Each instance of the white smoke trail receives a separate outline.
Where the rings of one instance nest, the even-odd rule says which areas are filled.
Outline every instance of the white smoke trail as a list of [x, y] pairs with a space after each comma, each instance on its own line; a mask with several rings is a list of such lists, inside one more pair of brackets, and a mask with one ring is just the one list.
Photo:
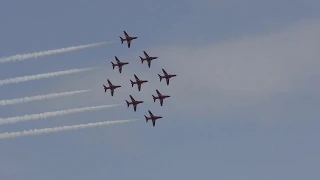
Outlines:
[[118, 106], [118, 104], [114, 105], [104, 105], [87, 107], [72, 109], [64, 110], [49, 112], [42, 113], [29, 115], [20, 116], [5, 118], [0, 118], [0, 125], [7, 124], [11, 124], [20, 122], [33, 120], [44, 119], [52, 117], [65, 115], [77, 113], [92, 111], [109, 108], [112, 107]]
[[0, 106], [12, 105], [16, 104], [27, 103], [33, 101], [35, 101], [49, 99], [61, 97], [74, 95], [87, 92], [91, 90], [78, 90], [76, 91], [71, 91], [58, 93], [54, 93], [43, 95], [32, 96], [30, 97], [19, 98], [8, 100], [0, 100]]
[[8, 84], [24, 82], [34, 80], [53, 77], [59, 76], [66, 75], [83, 72], [95, 69], [97, 68], [84, 68], [82, 69], [74, 69], [62, 71], [60, 71], [48, 73], [39, 74], [26, 76], [20, 77], [12, 78], [1, 80], [0, 81], [0, 86], [2, 86]]
[[54, 133], [62, 131], [78, 130], [81, 129], [91, 128], [109, 125], [113, 124], [117, 124], [131, 122], [139, 120], [137, 119], [134, 119], [130, 120], [123, 120], [111, 121], [107, 121], [95, 123], [82, 124], [69, 126], [64, 126], [51, 128], [37, 129], [26, 130], [21, 132], [11, 132], [1, 133], [0, 135], [0, 139], [5, 139], [19, 137], [23, 136], [36, 135], [51, 133]]
[[0, 59], [0, 63], [11, 62], [20, 61], [33, 58], [37, 58], [39, 57], [62, 53], [75, 51], [93, 47], [100, 46], [109, 43], [115, 43], [113, 42], [99, 42], [101, 43], [97, 43], [85, 45], [76, 46], [64, 48], [39, 52], [24, 54], [20, 54], [12, 56], [1, 58]]

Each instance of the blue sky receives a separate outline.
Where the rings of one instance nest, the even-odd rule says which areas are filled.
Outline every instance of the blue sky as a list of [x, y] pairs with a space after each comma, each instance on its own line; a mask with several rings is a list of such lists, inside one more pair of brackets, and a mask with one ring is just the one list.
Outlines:
[[[80, 51], [50, 56], [18, 62], [1, 64], [0, 69], [1, 79], [77, 68], [102, 67], [98, 70], [74, 75], [7, 85], [0, 88], [0, 100], [49, 93], [91, 88], [93, 92], [74, 96], [1, 107], [1, 117], [7, 117], [104, 104], [120, 104], [121, 106], [104, 110], [0, 126], [0, 132], [21, 131], [36, 128], [44, 128], [84, 123], [137, 118], [141, 121], [76, 131], [72, 131], [10, 139], [0, 141], [0, 179], [6, 180], [105, 179], [223, 179], [227, 180], [270, 179], [289, 179], [294, 180], [319, 178], [320, 159], [318, 138], [320, 94], [319, 78], [320, 4], [317, 0], [293, 1], [279, 0], [275, 1], [225, 0], [150, 1], [142, 0], [135, 1], [69, 0], [44, 1], [36, 0], [25, 1], [3, 0], [0, 5], [0, 53], [1, 57], [106, 41], [116, 41], [116, 43]], [[144, 49], [151, 55], [159, 56], [150, 69], [140, 63], [139, 57]], [[160, 82], [157, 75], [163, 68], [179, 76], [172, 79], [170, 87]], [[104, 93], [102, 86], [108, 79], [124, 87], [116, 90], [114, 98]], [[132, 49], [120, 44], [119, 38], [123, 30], [140, 38], [132, 42]], [[143, 116], [149, 110], [165, 118], [158, 121], [155, 128], [145, 123]], [[125, 66], [121, 75], [112, 69], [110, 61], [114, 61], [114, 56], [118, 56], [121, 61], [128, 61], [131, 65]], [[150, 82], [144, 85], [141, 92], [129, 85], [134, 73]], [[129, 98], [129, 93], [137, 99], [146, 101], [135, 111], [126, 107], [124, 100]], [[151, 99], [156, 89], [171, 96], [161, 107]]]

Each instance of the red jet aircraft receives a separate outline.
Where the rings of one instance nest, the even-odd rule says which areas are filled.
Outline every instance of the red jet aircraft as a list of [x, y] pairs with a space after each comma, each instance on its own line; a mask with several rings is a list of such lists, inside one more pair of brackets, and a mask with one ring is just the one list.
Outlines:
[[142, 63], [142, 65], [145, 60], [149, 63], [148, 64], [149, 69], [151, 65], [151, 61], [158, 58], [159, 57], [150, 57], [144, 50], [143, 52], [145, 56], [145, 58], [143, 58], [140, 56], [139, 56], [141, 60]]
[[141, 84], [148, 82], [148, 80], [140, 80], [134, 73], [134, 76], [136, 80], [136, 82], [134, 82], [131, 80], [130, 79], [132, 87], [135, 85], [133, 84], [137, 84], [139, 92], [141, 89]]
[[159, 73], [158, 75], [160, 79], [160, 83], [162, 79], [162, 78], [166, 78], [166, 82], [168, 86], [169, 84], [169, 79], [178, 75], [173, 74], [169, 74], [163, 69], [162, 69], [164, 76], [161, 76]]
[[154, 116], [149, 109], [148, 111], [150, 115], [150, 117], [148, 117], [145, 115], [144, 115], [147, 123], [149, 121], [147, 120], [152, 120], [153, 126], [154, 128], [155, 124], [155, 123], [157, 119], [161, 119], [163, 117], [161, 116]]
[[153, 95], [152, 94], [154, 102], [157, 100], [155, 99], [159, 99], [161, 107], [162, 105], [163, 107], [163, 99], [171, 97], [168, 95], [162, 95], [156, 88], [156, 91], [158, 95], [158, 97], [157, 97]]
[[128, 62], [122, 62], [116, 57], [118, 56], [115, 56], [116, 62], [116, 64], [112, 62], [111, 61], [113, 69], [116, 67], [114, 66], [118, 66], [119, 68], [119, 73], [123, 72], [122, 71], [122, 66], [129, 64]]
[[114, 94], [114, 89], [121, 87], [122, 86], [117, 85], [113, 85], [110, 81], [111, 80], [107, 79], [109, 86], [110, 87], [105, 87], [107, 86], [103, 85], [105, 93], [107, 90], [108, 89], [110, 89], [111, 93], [111, 96], [115, 95]]
[[126, 99], [127, 106], [129, 109], [130, 104], [132, 104], [135, 112], [136, 112], [137, 106], [139, 104], [144, 102], [142, 101], [137, 101], [130, 95], [129, 95], [131, 99], [132, 102], [128, 102]]
[[131, 41], [138, 38], [139, 37], [131, 37], [125, 32], [127, 31], [123, 31], [125, 36], [125, 39], [124, 39], [120, 36], [119, 36], [121, 40], [121, 44], [123, 44], [124, 41], [127, 41], [128, 48], [130, 48]]

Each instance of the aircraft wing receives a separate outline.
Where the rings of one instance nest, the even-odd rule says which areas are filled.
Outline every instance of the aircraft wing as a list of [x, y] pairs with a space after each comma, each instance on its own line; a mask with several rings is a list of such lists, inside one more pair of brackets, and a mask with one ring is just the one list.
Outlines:
[[135, 76], [136, 81], [140, 81], [138, 77], [134, 74], [134, 78]]
[[151, 61], [148, 61], [148, 66], [150, 69], [151, 63]]
[[119, 71], [121, 74], [122, 70], [122, 66], [118, 66], [119, 67]]
[[153, 128], [155, 126], [155, 122], [156, 122], [153, 118], [152, 120]]
[[152, 111], [148, 110], [150, 117], [153, 118], [155, 116], [150, 112]]
[[138, 85], [138, 89], [140, 92], [141, 88], [141, 84], [137, 84]]
[[116, 55], [115, 58], [118, 64], [119, 62], [120, 64], [120, 61], [117, 57]]
[[146, 52], [147, 51], [143, 51], [146, 58], [150, 57], [149, 56]]
[[110, 87], [113, 86], [109, 79], [107, 81]]
[[123, 31], [125, 36], [126, 36], [127, 39], [129, 36], [126, 32], [127, 31]]
[[169, 85], [169, 80], [171, 79], [167, 78], [166, 81], [167, 85]]
[[165, 76], [166, 75], [167, 77], [168, 74], [163, 68], [162, 70]]
[[135, 112], [137, 108], [137, 104], [133, 104], [134, 110]]
[[156, 91], [158, 95], [158, 96], [162, 96], [160, 92], [157, 90]]
[[130, 48], [131, 43], [130, 39], [128, 42], [127, 40], [128, 48]]
[[162, 107], [163, 103], [163, 99], [160, 99], [160, 104]]
[[131, 95], [130, 95], [130, 97], [133, 103], [135, 100]]
[[111, 96], [115, 95], [114, 94], [114, 89], [110, 89], [112, 90], [109, 92], [111, 92]]

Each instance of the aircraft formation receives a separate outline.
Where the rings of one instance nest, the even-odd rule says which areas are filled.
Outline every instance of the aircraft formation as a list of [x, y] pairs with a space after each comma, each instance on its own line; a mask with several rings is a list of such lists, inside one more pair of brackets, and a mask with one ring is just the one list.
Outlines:
[[[124, 66], [129, 64], [129, 62], [121, 62], [116, 55], [115, 58], [116, 62], [111, 62], [112, 66], [112, 68], [118, 67], [118, 70], [121, 75], [123, 67]], [[158, 59], [158, 57], [149, 56], [146, 51], [142, 51], [145, 57], [144, 58], [140, 56], [139, 55], [142, 65], [144, 61], [147, 61], [148, 68], [151, 68], [151, 64], [152, 60]], [[135, 81], [134, 81], [130, 79], [130, 81], [133, 88], [136, 83], [139, 92], [140, 91], [141, 91], [142, 84], [148, 82], [148, 80], [140, 80], [136, 74], [134, 74], [134, 77]], [[177, 76], [176, 74], [169, 74], [165, 71], [167, 70], [162, 69], [163, 75], [158, 74], [161, 83], [162, 79], [166, 79], [166, 83], [168, 87], [170, 83], [170, 78]], [[129, 95], [131, 101], [130, 103], [127, 99], [126, 101], [128, 109], [129, 108], [131, 104], [135, 113], [137, 109], [137, 105], [142, 103], [145, 101], [136, 100], [131, 96], [133, 95]], [[112, 97], [115, 93], [115, 89], [122, 87], [119, 85], [113, 85], [109, 79], [107, 79], [107, 80], [109, 87], [103, 85], [105, 94], [108, 89], [109, 89]], [[130, 48], [131, 46], [131, 41], [136, 39], [139, 37], [133, 37], [129, 36], [127, 32], [123, 31], [125, 38], [120, 37], [121, 43], [127, 42], [127, 47]], [[169, 95], [163, 95], [158, 91], [160, 90], [156, 89], [157, 96], [156, 96], [152, 94], [153, 100], [155, 103], [158, 98], [161, 106], [163, 106], [163, 100], [170, 97]], [[150, 119], [152, 122], [154, 128], [155, 125], [157, 120], [162, 118], [162, 116], [156, 116], [149, 110], [148, 109], [149, 117], [145, 116], [144, 114], [147, 123]]]

